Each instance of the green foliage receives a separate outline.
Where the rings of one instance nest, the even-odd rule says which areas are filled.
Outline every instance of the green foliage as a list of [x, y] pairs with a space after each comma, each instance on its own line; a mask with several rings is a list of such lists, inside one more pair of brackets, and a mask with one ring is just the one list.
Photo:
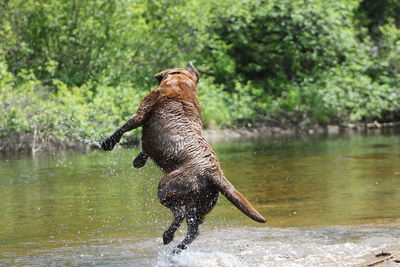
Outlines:
[[359, 21], [362, 26], [367, 27], [371, 35], [378, 38], [381, 34], [379, 27], [380, 27], [386, 24], [391, 20], [395, 21], [398, 28], [400, 25], [400, 2], [397, 0], [382, 0], [378, 1], [372, 0], [364, 0], [360, 2], [360, 7], [356, 15]]
[[221, 30], [222, 37], [230, 46], [229, 54], [235, 59], [237, 74], [243, 75], [246, 80], [250, 79], [262, 84], [266, 92], [278, 95], [284, 93], [287, 81], [298, 81], [319, 71], [333, 67], [345, 60], [346, 55], [358, 45], [352, 27], [352, 14], [355, 4], [343, 3], [348, 1], [336, 1], [332, 2], [312, 0], [286, 0], [284, 1], [270, 1], [266, 4], [256, 1], [250, 17], [234, 19], [228, 18]]
[[227, 103], [229, 98], [229, 94], [223, 90], [223, 87], [214, 83], [214, 82], [211, 78], [201, 79], [201, 82], [198, 87], [198, 93], [201, 104], [202, 111], [203, 121], [205, 127], [227, 126], [232, 123], [232, 119], [229, 113], [229, 107]]
[[17, 73], [23, 69], [31, 69], [35, 74], [37, 78], [46, 84], [50, 84], [53, 78], [60, 79], [69, 84], [79, 85], [96, 76], [97, 72], [105, 68], [108, 63], [107, 55], [114, 44], [112, 31], [115, 26], [113, 19], [115, 12], [115, 1], [101, 0], [91, 1], [87, 0], [79, 1], [39, 1], [31, 0], [27, 1], [15, 0], [7, 3], [4, 22], [10, 26], [12, 31], [5, 37], [6, 57], [13, 73]]
[[[8, 0], [0, 3], [0, 136], [37, 131], [42, 136], [63, 140], [99, 139], [111, 132], [134, 112], [143, 96], [156, 85], [153, 75], [162, 69], [184, 65], [191, 59], [201, 72], [199, 91], [205, 127], [248, 126], [264, 116], [276, 116], [282, 113], [299, 113], [321, 123], [378, 119], [386, 112], [400, 110], [400, 20], [399, 1], [393, 0], [376, 1], [368, 0], [340, 0], [336, 1], [314, 0], [227, 0], [217, 1], [195, 0], [145, 0], [84, 0], [80, 1], [40, 0]], [[128, 138], [136, 138], [136, 134]]]

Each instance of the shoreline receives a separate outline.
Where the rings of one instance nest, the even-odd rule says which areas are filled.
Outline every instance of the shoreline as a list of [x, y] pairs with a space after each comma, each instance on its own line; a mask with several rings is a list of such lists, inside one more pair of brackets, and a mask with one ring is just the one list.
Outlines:
[[286, 127], [278, 126], [261, 126], [249, 128], [244, 127], [219, 129], [208, 129], [204, 131], [207, 140], [211, 143], [225, 141], [254, 141], [285, 138], [296, 137], [311, 137], [328, 136], [332, 137], [347, 134], [352, 134], [361, 133], [365, 134], [390, 133], [400, 132], [400, 122], [380, 123], [375, 121], [371, 123], [348, 123], [337, 125], [330, 125], [322, 126], [317, 124], [308, 126], [294, 125]]
[[[310, 138], [322, 136], [327, 136], [332, 137], [349, 134], [355, 134], [359, 133], [364, 134], [393, 133], [400, 132], [400, 122], [396, 122], [380, 123], [376, 121], [368, 123], [350, 123], [325, 125], [301, 123], [295, 124], [289, 124], [289, 126], [265, 125], [260, 124], [253, 127], [221, 128], [210, 128], [204, 130], [205, 137], [210, 143], [223, 142], [233, 142], [254, 141], [269, 140], [298, 137], [301, 138]], [[87, 152], [93, 150], [90, 146], [90, 140], [59, 140], [49, 137], [40, 137], [35, 133], [24, 133], [22, 134], [15, 134], [0, 138], [0, 155], [30, 154], [34, 155], [36, 154], [71, 150], [76, 151]], [[140, 144], [140, 140], [134, 139], [129, 142], [121, 143], [121, 147], [132, 147]]]

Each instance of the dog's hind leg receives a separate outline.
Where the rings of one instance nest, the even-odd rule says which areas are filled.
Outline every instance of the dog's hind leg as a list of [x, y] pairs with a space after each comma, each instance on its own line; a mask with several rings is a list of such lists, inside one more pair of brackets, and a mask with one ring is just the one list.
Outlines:
[[173, 240], [176, 230], [180, 227], [185, 216], [185, 215], [184, 211], [173, 211], [174, 216], [174, 220], [173, 221], [169, 227], [163, 234], [163, 241], [164, 245], [168, 244], [169, 243]]
[[186, 249], [189, 244], [199, 235], [199, 224], [196, 212], [196, 209], [188, 209], [186, 213], [186, 219], [188, 227], [188, 231], [186, 236], [184, 239], [177, 247], [173, 252], [175, 254], [179, 254], [182, 250]]

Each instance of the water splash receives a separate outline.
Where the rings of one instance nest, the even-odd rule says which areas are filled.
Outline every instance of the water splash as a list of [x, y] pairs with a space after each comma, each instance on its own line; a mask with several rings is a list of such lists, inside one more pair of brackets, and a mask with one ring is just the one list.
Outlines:
[[338, 227], [314, 228], [289, 228], [285, 229], [269, 228], [237, 228], [214, 231], [198, 239], [188, 250], [177, 256], [171, 257], [169, 253], [163, 252], [158, 255], [156, 266], [163, 267], [172, 266], [245, 266], [353, 266], [372, 262], [376, 253], [384, 250], [393, 249], [398, 251], [400, 247], [397, 237], [400, 233], [400, 227], [376, 228], [367, 227], [363, 228], [336, 226]]
[[218, 251], [212, 252], [190, 251], [186, 251], [178, 255], [172, 256], [170, 252], [164, 252], [159, 255], [157, 261], [155, 265], [156, 267], [185, 266], [201, 267], [206, 266], [214, 266], [235, 267], [244, 266], [244, 263], [237, 257], [229, 253], [219, 252]]
[[[20, 243], [24, 248], [25, 254], [16, 258], [10, 254], [4, 255], [4, 259], [0, 259], [0, 264], [24, 263], [31, 266], [56, 265], [137, 266], [177, 267], [182, 266], [198, 267], [217, 267], [256, 266], [260, 267], [271, 266], [356, 266], [365, 265], [376, 260], [375, 255], [382, 251], [393, 252], [400, 252], [400, 245], [398, 241], [400, 234], [400, 224], [379, 227], [363, 226], [347, 226], [304, 228], [268, 228], [240, 227], [209, 231], [205, 230], [201, 236], [185, 251], [181, 255], [171, 256], [172, 249], [182, 237], [178, 235], [173, 245], [163, 246], [161, 238], [155, 238], [144, 241], [136, 238], [118, 239], [101, 238], [82, 241], [76, 240], [51, 241], [43, 243]], [[394, 258], [391, 263], [397, 266], [394, 260], [398, 260], [400, 255], [393, 254]]]

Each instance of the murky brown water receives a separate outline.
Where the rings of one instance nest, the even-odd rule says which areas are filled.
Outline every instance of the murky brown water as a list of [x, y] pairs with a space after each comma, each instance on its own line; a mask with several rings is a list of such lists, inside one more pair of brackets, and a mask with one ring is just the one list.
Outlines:
[[250, 143], [221, 143], [212, 145], [222, 163], [225, 174], [268, 220], [268, 225], [256, 224], [243, 215], [222, 197], [213, 212], [206, 217], [206, 223], [201, 226], [201, 234], [186, 253], [171, 261], [167, 254], [185, 234], [184, 226], [171, 246], [164, 247], [160, 237], [172, 218], [169, 213], [157, 200], [156, 189], [161, 173], [151, 162], [139, 170], [131, 168], [131, 162], [137, 150], [118, 150], [111, 152], [95, 152], [87, 154], [68, 154], [46, 155], [38, 157], [0, 158], [0, 265], [38, 266], [49, 265], [158, 266], [278, 266], [349, 265], [361, 264], [369, 253], [399, 244], [400, 228], [400, 135], [363, 136], [355, 135], [336, 139], [322, 138], [302, 141], [296, 139]]

